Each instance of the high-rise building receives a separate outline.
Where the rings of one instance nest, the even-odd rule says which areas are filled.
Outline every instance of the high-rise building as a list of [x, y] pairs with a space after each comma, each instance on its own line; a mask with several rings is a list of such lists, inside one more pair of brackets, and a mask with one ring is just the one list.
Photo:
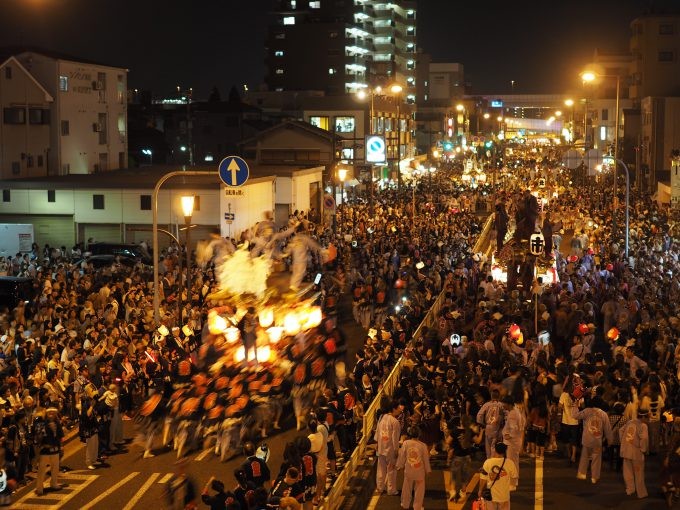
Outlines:
[[631, 22], [631, 30], [630, 49], [632, 57], [630, 70], [631, 78], [630, 97], [638, 103], [646, 96], [680, 96], [680, 15], [674, 15], [648, 15], [639, 17]]
[[405, 101], [416, 103], [416, 0], [394, 0], [390, 2], [370, 0], [278, 0], [267, 40], [266, 57], [267, 71], [265, 81], [271, 91], [299, 90], [319, 90], [329, 95], [353, 93], [370, 86], [398, 83], [403, 87]]

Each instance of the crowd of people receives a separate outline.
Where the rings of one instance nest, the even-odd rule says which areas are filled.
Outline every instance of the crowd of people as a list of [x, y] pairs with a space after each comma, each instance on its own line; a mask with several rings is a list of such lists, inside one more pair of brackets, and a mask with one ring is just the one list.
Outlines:
[[[501, 186], [476, 188], [453, 184], [448, 173], [418, 184], [416, 202], [411, 191], [385, 190], [370, 200], [345, 203], [336, 228], [306, 226], [305, 234], [319, 246], [334, 244], [338, 257], [329, 264], [311, 250], [303, 272], [297, 271], [295, 288], [323, 269], [328, 276], [319, 283], [327, 318], [305, 339], [283, 339], [279, 353], [281, 364], [229, 362], [236, 347], [210, 325], [211, 294], [217, 291], [215, 269], [194, 267], [188, 293], [178, 263], [183, 250], [173, 245], [162, 254], [161, 322], [155, 321], [148, 266], [117, 263], [99, 270], [84, 263], [76, 267], [65, 250], [38, 250], [4, 267], [8, 273], [33, 275], [37, 299], [4, 312], [0, 326], [0, 394], [3, 418], [1, 463], [10, 480], [0, 498], [7, 504], [16, 485], [29, 482], [34, 472], [39, 495], [49, 466], [51, 488], [58, 490], [61, 443], [68, 430], [78, 428], [89, 470], [105, 467], [108, 456], [124, 450], [123, 421], [135, 420], [144, 457], [151, 457], [158, 446], [172, 444], [180, 461], [167, 493], [170, 500], [203, 501], [212, 508], [310, 508], [322, 498], [338, 457], [349, 454], [356, 444], [364, 411], [399, 358], [405, 359], [395, 393], [384, 400], [375, 433], [378, 457], [377, 491], [397, 494], [396, 469], [404, 469], [401, 507], [422, 508], [431, 455], [446, 459], [452, 474], [451, 500], [461, 499], [473, 468], [482, 467], [481, 495], [505, 508], [521, 478], [520, 456], [563, 455], [575, 468], [574, 476], [599, 483], [603, 456], [616, 469], [622, 469], [626, 493], [648, 497], [643, 474], [646, 454], [662, 456], [661, 487], [670, 505], [679, 495], [680, 417], [675, 419], [680, 351], [678, 343], [680, 268], [668, 210], [642, 195], [631, 210], [630, 251], [625, 258], [621, 228], [612, 232], [611, 185], [566, 186], [567, 176], [545, 169], [544, 178], [553, 185], [532, 228], [548, 236], [546, 260], [554, 264], [559, 280], [547, 285], [511, 275], [505, 283], [494, 278], [491, 261], [471, 249], [483, 226], [474, 202], [488, 200], [507, 215], [506, 231], [496, 221], [498, 254], [517, 228], [529, 188], [540, 194], [535, 173], [518, 171]], [[200, 494], [182, 461], [187, 451], [205, 446], [206, 437], [222, 460], [244, 451], [246, 460], [234, 474], [235, 491], [226, 490], [232, 481], [211, 480]], [[347, 378], [344, 374], [345, 340], [333, 317], [335, 292], [351, 293], [353, 317], [368, 333]], [[266, 453], [253, 445], [281, 426], [287, 408], [293, 408], [300, 436], [286, 445], [282, 467], [271, 476]], [[413, 333], [442, 292], [443, 296], [434, 325]], [[244, 344], [258, 318], [250, 309], [238, 325]], [[533, 259], [514, 250], [521, 268]], [[282, 235], [279, 251], [284, 254], [291, 238]], [[587, 209], [578, 198], [586, 193], [592, 200]]]

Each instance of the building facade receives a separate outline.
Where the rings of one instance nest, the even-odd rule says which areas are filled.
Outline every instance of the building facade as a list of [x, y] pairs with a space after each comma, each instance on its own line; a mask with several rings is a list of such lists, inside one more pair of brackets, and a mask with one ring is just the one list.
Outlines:
[[368, 0], [278, 0], [269, 31], [266, 48], [266, 62], [267, 70], [265, 81], [271, 91], [319, 90], [329, 95], [351, 94], [369, 86], [399, 83], [404, 87], [404, 98], [407, 102], [416, 103], [416, 0], [395, 0], [391, 2]]
[[13, 56], [0, 64], [0, 107], [3, 116], [0, 125], [0, 179], [8, 179], [46, 175], [50, 172], [50, 111], [53, 98]]
[[48, 165], [49, 175], [85, 174], [127, 168], [128, 141], [127, 136], [127, 69], [79, 61], [74, 58], [42, 51], [23, 51], [13, 55], [53, 98], [50, 110], [50, 148]]
[[652, 191], [656, 189], [656, 183], [660, 181], [670, 181], [670, 173], [674, 155], [680, 148], [680, 97], [645, 97], [641, 102], [642, 141], [640, 156], [642, 168], [642, 183], [648, 190]]

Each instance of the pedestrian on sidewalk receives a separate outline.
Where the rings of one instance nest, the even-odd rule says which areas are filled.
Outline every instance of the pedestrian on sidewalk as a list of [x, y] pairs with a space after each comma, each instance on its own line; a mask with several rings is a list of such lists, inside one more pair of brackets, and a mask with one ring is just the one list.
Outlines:
[[649, 440], [648, 427], [645, 421], [649, 414], [649, 410], [645, 409], [638, 409], [637, 418], [629, 421], [619, 430], [620, 448], [620, 454], [623, 459], [623, 476], [626, 487], [626, 494], [630, 496], [636, 494], [639, 499], [646, 498], [648, 494], [645, 483], [645, 455], [649, 449]]
[[401, 507], [404, 509], [409, 509], [413, 499], [413, 510], [422, 510], [425, 491], [425, 476], [431, 472], [429, 451], [427, 445], [421, 441], [422, 432], [418, 426], [411, 426], [407, 432], [408, 438], [403, 443], [400, 449], [396, 465], [397, 469], [404, 469], [404, 476], [401, 495]]
[[377, 445], [378, 462], [376, 480], [376, 489], [379, 494], [383, 493], [387, 487], [387, 495], [397, 495], [396, 481], [397, 475], [396, 464], [399, 448], [399, 444], [401, 429], [397, 416], [403, 412], [403, 407], [398, 400], [393, 400], [385, 407], [383, 415], [380, 418], [376, 427], [375, 438]]

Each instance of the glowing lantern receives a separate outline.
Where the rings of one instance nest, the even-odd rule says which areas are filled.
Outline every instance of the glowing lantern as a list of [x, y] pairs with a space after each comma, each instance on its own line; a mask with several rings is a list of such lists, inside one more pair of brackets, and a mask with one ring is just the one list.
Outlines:
[[266, 307], [258, 313], [258, 317], [259, 323], [262, 328], [269, 328], [273, 324], [274, 320], [274, 311], [272, 307]]
[[268, 335], [270, 343], [277, 344], [281, 340], [283, 333], [284, 328], [278, 326], [274, 326], [267, 329], [266, 331]]
[[574, 263], [578, 261], [578, 256], [576, 255], [572, 255], [567, 258], [568, 262]]
[[518, 336], [515, 340], [515, 343], [519, 346], [523, 345], [524, 341], [524, 338], [522, 333], [520, 332]]
[[246, 356], [245, 347], [241, 344], [236, 350], [234, 354], [234, 360], [236, 364], [240, 363], [244, 361]]
[[316, 327], [321, 323], [322, 319], [322, 309], [318, 306], [312, 306], [309, 310], [305, 324], [305, 329], [310, 329]]
[[164, 325], [161, 325], [157, 330], [157, 331], [162, 337], [168, 336], [169, 332], [168, 328]]
[[284, 329], [286, 334], [292, 336], [297, 335], [300, 331], [300, 321], [298, 315], [295, 311], [290, 311], [285, 315], [284, 320]]
[[403, 289], [405, 286], [405, 281], [400, 278], [395, 281], [394, 287], [398, 289]]
[[508, 330], [508, 333], [511, 339], [517, 340], [522, 333], [521, 332], [520, 326], [516, 324], [511, 324]]
[[225, 329], [225, 335], [228, 343], [235, 343], [239, 340], [240, 336], [240, 332], [238, 328], [232, 326]]
[[620, 332], [617, 327], [612, 327], [607, 333], [607, 338], [613, 341], [615, 341], [619, 338], [620, 334]]
[[271, 348], [268, 346], [262, 346], [257, 348], [257, 361], [260, 363], [264, 363], [268, 361], [269, 361], [271, 354]]
[[502, 276], [503, 271], [501, 267], [497, 265], [494, 265], [491, 270], [492, 278], [496, 281], [500, 281]]
[[578, 330], [581, 335], [584, 335], [589, 333], [589, 329], [588, 325], [584, 323], [580, 323], [578, 326]]
[[227, 327], [227, 322], [225, 318], [216, 313], [209, 313], [208, 322], [208, 326], [210, 333], [216, 335], [224, 332]]

